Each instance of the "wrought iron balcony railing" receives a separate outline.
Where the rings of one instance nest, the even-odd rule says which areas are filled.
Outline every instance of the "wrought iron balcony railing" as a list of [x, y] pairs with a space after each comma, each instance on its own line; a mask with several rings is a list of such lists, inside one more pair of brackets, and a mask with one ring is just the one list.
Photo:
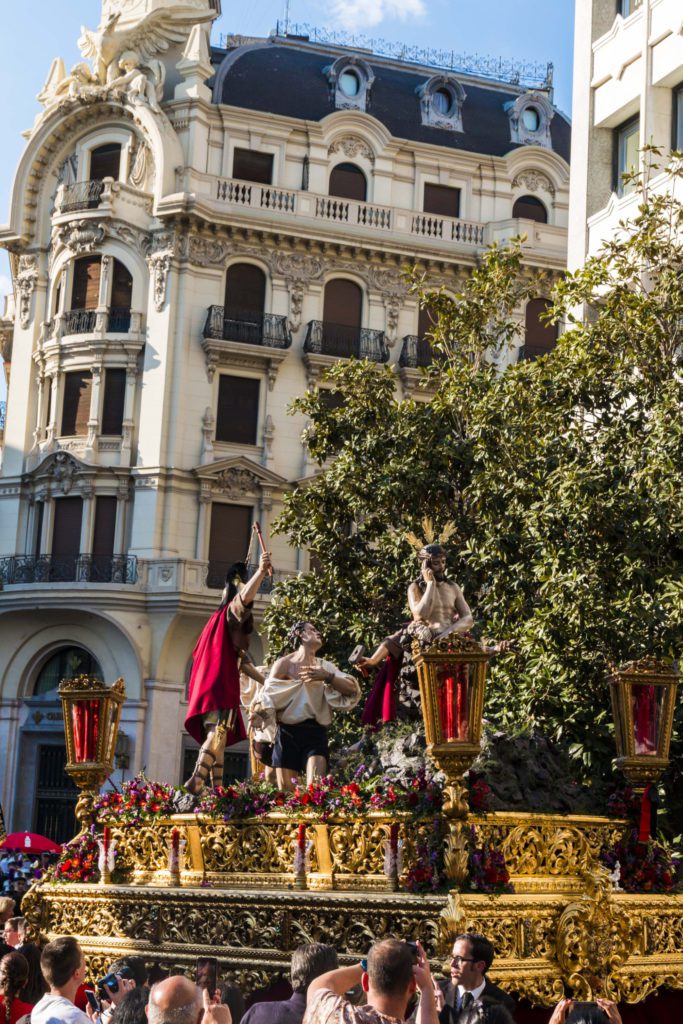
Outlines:
[[[93, 333], [103, 327], [98, 325], [98, 312], [93, 309], [74, 309], [63, 313], [63, 335], [69, 335]], [[106, 311], [105, 330], [111, 333], [129, 333], [131, 325], [131, 309], [124, 307], [112, 307]], [[54, 329], [57, 317], [49, 322], [50, 330]]]
[[[225, 585], [225, 575], [234, 563], [225, 561], [210, 561], [208, 569], [206, 585], [211, 589], [223, 589]], [[272, 577], [266, 575], [259, 588], [258, 594], [270, 594], [277, 583], [299, 574], [295, 572], [280, 570], [274, 570]], [[258, 565], [249, 563], [247, 567], [248, 579], [256, 572]]]
[[87, 180], [89, 181], [78, 182], [68, 186], [64, 186], [58, 203], [60, 213], [96, 208], [99, 204], [105, 184], [102, 180]]
[[203, 337], [218, 340], [225, 340], [254, 345], [285, 349], [291, 346], [292, 340], [286, 316], [256, 312], [252, 313], [227, 309], [223, 306], [213, 305], [209, 308]]
[[0, 558], [0, 581], [3, 585], [22, 584], [44, 584], [68, 582], [93, 583], [133, 584], [137, 582], [137, 558], [133, 555], [112, 556], [88, 555], [58, 556], [50, 555], [17, 555]]
[[411, 335], [404, 336], [402, 350], [399, 359], [399, 366], [407, 368], [425, 368], [441, 358], [439, 353], [434, 351], [427, 338]]
[[384, 331], [354, 327], [316, 320], [309, 322], [304, 345], [304, 352], [344, 358], [354, 357], [380, 363], [388, 362], [389, 352], [384, 339]]

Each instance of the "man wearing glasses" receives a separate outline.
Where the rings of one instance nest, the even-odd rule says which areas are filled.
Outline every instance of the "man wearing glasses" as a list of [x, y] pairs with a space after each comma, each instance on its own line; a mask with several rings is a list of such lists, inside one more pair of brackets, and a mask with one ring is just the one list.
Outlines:
[[501, 1004], [512, 1016], [516, 1007], [515, 1000], [487, 979], [486, 974], [493, 962], [494, 952], [492, 943], [482, 935], [471, 933], [465, 933], [456, 937], [453, 948], [451, 962], [451, 979], [444, 987], [445, 1004], [439, 1015], [440, 1024], [453, 1024], [469, 1015], [465, 1011], [477, 1004]]

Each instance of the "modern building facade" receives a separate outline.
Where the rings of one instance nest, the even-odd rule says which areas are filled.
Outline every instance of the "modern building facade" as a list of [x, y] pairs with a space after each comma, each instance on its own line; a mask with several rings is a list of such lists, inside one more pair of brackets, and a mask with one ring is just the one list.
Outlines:
[[[665, 161], [672, 150], [683, 151], [683, 10], [680, 0], [576, 0], [572, 154], [571, 211], [568, 260], [571, 270], [582, 265], [587, 254], [595, 254], [603, 240], [612, 237], [620, 221], [636, 213], [636, 198], [631, 187], [622, 182], [622, 175], [636, 168], [647, 172], [649, 159], [642, 147], [654, 146], [660, 149]], [[657, 174], [650, 178], [650, 187], [658, 189]]]
[[[406, 288], [402, 269], [415, 263], [434, 285], [456, 292], [488, 242], [526, 233], [527, 272], [537, 285], [537, 298], [520, 311], [522, 355], [532, 356], [554, 342], [538, 319], [553, 280], [566, 264], [569, 126], [546, 89], [516, 84], [299, 37], [228, 40], [225, 48], [209, 48], [209, 33], [219, 0], [104, 0], [101, 27], [79, 41], [92, 66], [78, 64], [70, 73], [55, 59], [16, 175], [9, 221], [0, 238], [11, 255], [14, 295], [0, 329], [9, 383], [0, 488], [0, 743], [8, 754], [0, 766], [0, 795], [9, 827], [61, 832], [74, 796], [64, 789], [57, 680], [83, 670], [127, 681], [119, 762], [123, 778], [145, 767], [150, 776], [179, 782], [192, 753], [181, 728], [192, 647], [219, 596], [227, 563], [245, 556], [254, 519], [266, 534], [287, 490], [312, 472], [300, 439], [304, 421], [287, 413], [288, 404], [338, 359], [355, 356], [393, 365], [398, 393], [413, 393], [421, 365], [430, 359], [425, 317]], [[309, 556], [276, 537], [272, 543], [276, 574], [307, 570]], [[266, 657], [265, 641], [256, 634], [254, 657]], [[257, 623], [270, 599], [265, 592], [258, 601]]]

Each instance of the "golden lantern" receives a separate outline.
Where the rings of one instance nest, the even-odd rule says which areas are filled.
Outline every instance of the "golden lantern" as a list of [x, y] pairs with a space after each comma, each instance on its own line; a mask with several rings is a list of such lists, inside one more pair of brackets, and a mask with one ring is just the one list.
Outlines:
[[677, 690], [680, 674], [673, 666], [664, 664], [652, 658], [646, 658], [614, 669], [609, 679], [614, 719], [617, 754], [617, 764], [636, 791], [642, 793], [649, 784], [654, 783], [661, 777], [669, 762], [669, 752]]
[[76, 817], [84, 829], [88, 825], [92, 817], [93, 804], [99, 790], [113, 770], [115, 751], [122, 705], [125, 698], [125, 686], [122, 678], [109, 686], [92, 676], [83, 675], [61, 680], [58, 691], [62, 703], [67, 751], [66, 771], [82, 791], [75, 810]]
[[444, 812], [449, 818], [466, 818], [468, 813], [468, 793], [462, 778], [480, 752], [480, 747], [486, 674], [491, 651], [475, 641], [454, 634], [438, 642], [424, 652], [415, 644], [413, 655], [418, 674], [428, 753], [446, 776]]

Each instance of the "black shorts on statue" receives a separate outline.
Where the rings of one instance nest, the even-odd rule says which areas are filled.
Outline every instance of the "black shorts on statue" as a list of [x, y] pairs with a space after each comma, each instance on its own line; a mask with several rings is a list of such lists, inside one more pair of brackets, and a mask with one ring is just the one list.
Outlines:
[[321, 725], [314, 719], [310, 719], [298, 724], [288, 724], [280, 723], [277, 737], [273, 751], [272, 763], [274, 767], [287, 769], [298, 772], [304, 772], [309, 758], [315, 756], [320, 756], [328, 759], [329, 752], [327, 728]]

